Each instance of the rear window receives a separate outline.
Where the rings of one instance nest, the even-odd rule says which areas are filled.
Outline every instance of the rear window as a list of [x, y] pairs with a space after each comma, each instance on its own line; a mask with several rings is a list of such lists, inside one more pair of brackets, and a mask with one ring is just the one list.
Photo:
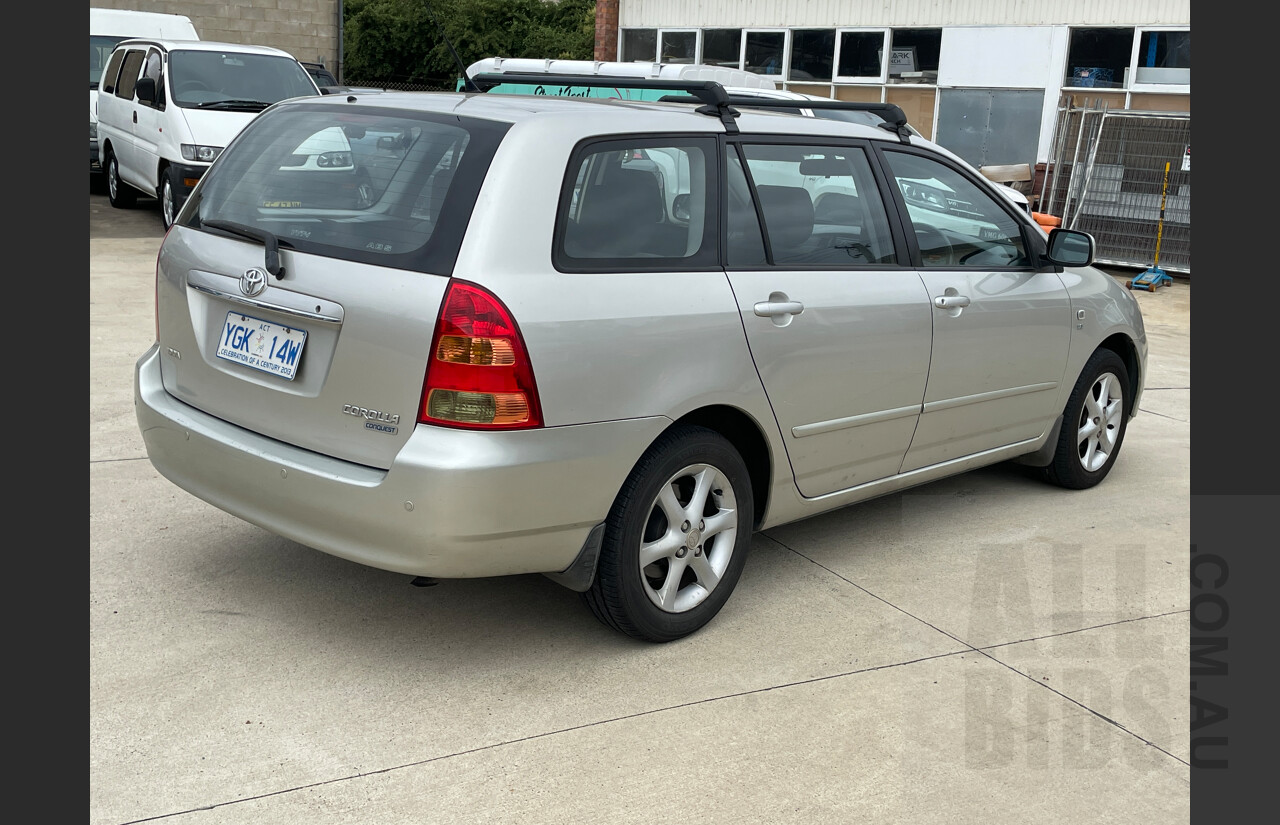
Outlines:
[[497, 146], [508, 127], [504, 124], [451, 116], [419, 115], [397, 111], [305, 104], [264, 112], [248, 125], [206, 174], [179, 222], [194, 227], [214, 218], [273, 233], [282, 247], [367, 263], [450, 275], [482, 181]]

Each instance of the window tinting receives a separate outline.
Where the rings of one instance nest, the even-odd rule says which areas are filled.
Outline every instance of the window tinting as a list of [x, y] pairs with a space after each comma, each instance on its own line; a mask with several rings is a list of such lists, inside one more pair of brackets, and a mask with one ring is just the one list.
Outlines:
[[91, 89], [97, 88], [104, 69], [112, 54], [115, 44], [126, 38], [118, 36], [110, 36], [90, 35], [90, 67], [89, 81]]
[[124, 59], [115, 93], [117, 97], [129, 100], [133, 99], [135, 86], [144, 57], [144, 52], [140, 50], [129, 50]]
[[840, 54], [837, 74], [843, 77], [854, 77], [877, 78], [881, 75], [881, 70], [885, 37], [881, 31], [869, 32], [846, 31], [840, 33]]
[[785, 32], [746, 32], [745, 61], [744, 68], [753, 73], [769, 75], [781, 75], [783, 67], [783, 57], [785, 41]]
[[830, 80], [832, 75], [835, 41], [835, 31], [830, 29], [824, 30], [793, 30], [792, 35], [792, 47], [788, 80]]
[[920, 250], [923, 267], [950, 268], [992, 268], [1029, 265], [1019, 223], [989, 194], [951, 167], [929, 158], [897, 151], [886, 151], [884, 155], [903, 197]]
[[[323, 248], [325, 254], [360, 261], [436, 271], [450, 268], [455, 255], [492, 153], [507, 127], [496, 123], [451, 117], [440, 120], [365, 110], [344, 110], [340, 118], [333, 108], [292, 108], [264, 113], [253, 121], [207, 174], [196, 194], [189, 226], [215, 219], [233, 222], [272, 232], [283, 246], [302, 250]], [[423, 254], [420, 268], [403, 256]]]
[[788, 266], [831, 266], [854, 267], [894, 263], [895, 255], [885, 208], [880, 198], [865, 152], [858, 148], [823, 146], [744, 145], [748, 166], [763, 217], [773, 263]]
[[713, 140], [694, 139], [669, 142], [652, 140], [614, 141], [596, 144], [577, 156], [569, 171], [569, 184], [558, 220], [558, 263], [573, 269], [576, 260], [596, 269], [669, 269], [714, 265], [716, 261], [714, 199], [709, 197], [708, 183], [715, 155]]
[[102, 76], [103, 85], [100, 91], [104, 93], [114, 93], [116, 80], [123, 58], [123, 52], [117, 51], [112, 54], [105, 71]]
[[682, 63], [691, 64], [695, 62], [697, 33], [690, 31], [685, 32], [662, 32], [662, 50], [659, 61], [666, 63]]
[[622, 33], [621, 55], [620, 59], [624, 61], [655, 61], [657, 52], [657, 32], [653, 29], [625, 29]]
[[703, 63], [728, 68], [738, 68], [741, 60], [741, 43], [742, 33], [740, 29], [707, 29], [702, 32], [703, 40]]

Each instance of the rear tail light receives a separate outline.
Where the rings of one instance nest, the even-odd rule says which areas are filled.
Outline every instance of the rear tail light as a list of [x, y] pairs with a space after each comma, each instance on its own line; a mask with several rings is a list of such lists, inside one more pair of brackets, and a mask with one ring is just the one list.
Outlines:
[[540, 427], [542, 423], [540, 406], [531, 364], [519, 330], [510, 312], [493, 294], [473, 284], [456, 280], [451, 282], [444, 300], [433, 338], [418, 420], [423, 423], [478, 429], [518, 429]]

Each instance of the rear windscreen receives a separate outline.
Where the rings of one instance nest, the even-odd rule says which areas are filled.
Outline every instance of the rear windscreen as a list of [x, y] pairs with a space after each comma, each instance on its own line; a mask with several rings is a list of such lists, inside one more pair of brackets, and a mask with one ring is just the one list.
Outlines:
[[308, 104], [265, 111], [244, 130], [206, 174], [179, 223], [196, 227], [209, 220], [227, 221], [274, 234], [281, 246], [361, 262], [449, 274], [485, 173], [507, 125], [452, 116], [434, 116], [365, 108], [312, 107]]

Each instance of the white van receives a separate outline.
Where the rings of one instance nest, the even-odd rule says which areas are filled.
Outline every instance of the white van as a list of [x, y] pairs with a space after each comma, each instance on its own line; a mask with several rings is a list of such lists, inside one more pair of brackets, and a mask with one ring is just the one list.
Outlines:
[[98, 108], [101, 155], [111, 205], [122, 208], [131, 207], [139, 193], [159, 198], [166, 231], [198, 180], [230, 141], [263, 109], [286, 98], [321, 95], [317, 86], [302, 64], [286, 51], [270, 47], [206, 41], [150, 39], [128, 39], [117, 44], [102, 74]]
[[90, 158], [90, 173], [101, 171], [99, 156], [97, 105], [98, 88], [101, 75], [116, 44], [128, 38], [147, 37], [177, 40], [199, 40], [198, 34], [190, 18], [185, 15], [100, 8], [90, 8], [90, 104], [89, 108]]

